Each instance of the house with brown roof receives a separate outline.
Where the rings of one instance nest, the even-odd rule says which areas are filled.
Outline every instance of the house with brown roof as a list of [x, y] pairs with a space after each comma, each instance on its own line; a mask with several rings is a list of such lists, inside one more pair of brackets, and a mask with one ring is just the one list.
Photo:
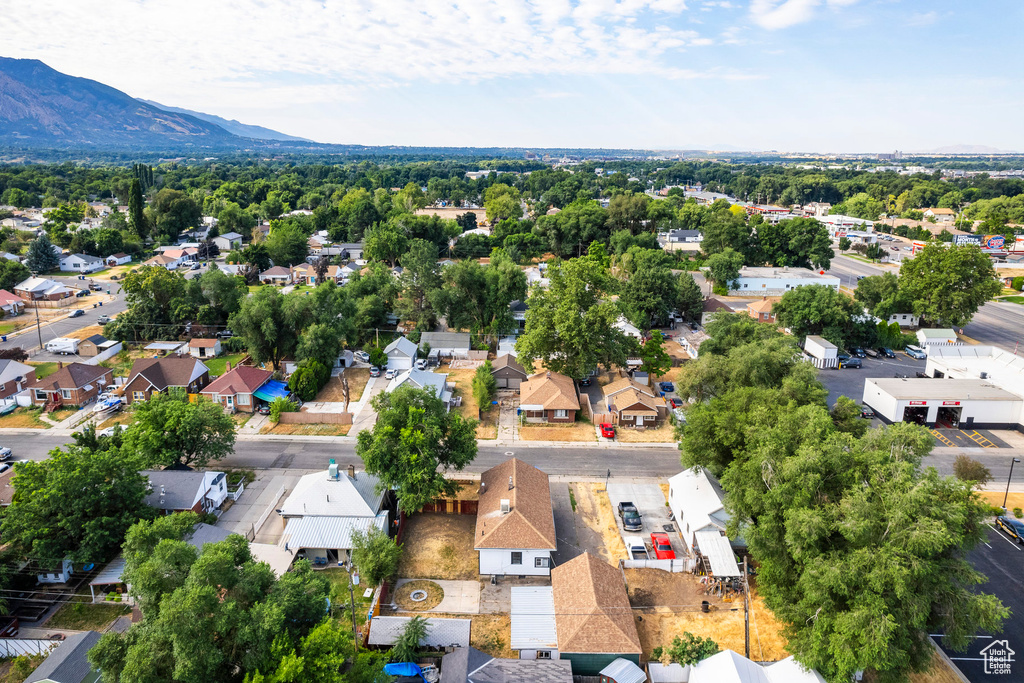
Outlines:
[[551, 553], [556, 550], [556, 537], [548, 474], [520, 460], [513, 458], [484, 472], [481, 478], [474, 546], [479, 553], [479, 573], [483, 575], [519, 575], [548, 576], [551, 571]]
[[493, 360], [491, 374], [495, 377], [497, 389], [519, 389], [522, 383], [528, 380], [528, 374], [524, 367], [518, 363], [515, 357], [510, 354], [504, 354]]
[[758, 301], [752, 302], [747, 305], [747, 311], [751, 318], [759, 322], [770, 323], [775, 323], [776, 318], [772, 311], [774, 304], [779, 299], [773, 298], [765, 297]]
[[149, 399], [153, 393], [162, 393], [174, 388], [184, 389], [188, 394], [197, 394], [210, 383], [209, 368], [202, 362], [192, 357], [175, 355], [161, 358], [148, 358], [135, 361], [129, 373], [129, 377], [123, 389], [123, 396], [128, 404]]
[[623, 392], [630, 391], [646, 395], [653, 398], [658, 396], [659, 392], [649, 385], [642, 384], [627, 376], [628, 377], [622, 377], [608, 384], [603, 387], [603, 393], [606, 399], [609, 403], [613, 401], [614, 397]]
[[608, 399], [608, 411], [616, 416], [617, 424], [626, 427], [653, 427], [667, 417], [668, 407], [664, 398], [651, 396], [649, 393], [629, 388], [619, 392], [613, 397]]
[[580, 408], [575, 382], [567, 376], [554, 372], [546, 371], [534, 375], [520, 385], [520, 409], [528, 422], [574, 423], [575, 414]]
[[943, 223], [951, 223], [954, 221], [956, 214], [951, 208], [937, 208], [931, 207], [922, 209], [922, 213], [925, 219], [934, 219], [938, 222]]
[[118, 345], [120, 342], [109, 340], [101, 334], [94, 334], [80, 341], [78, 348], [78, 354], [83, 357], [94, 357], [99, 355]]
[[292, 283], [293, 280], [292, 269], [281, 266], [274, 266], [259, 273], [259, 277], [260, 281], [266, 284], [286, 285]]
[[226, 372], [200, 392], [204, 396], [220, 404], [229, 411], [255, 412], [256, 402], [253, 394], [271, 379], [273, 372], [249, 366], [239, 366], [232, 369], [229, 362]]
[[189, 341], [189, 354], [195, 358], [209, 358], [219, 356], [222, 352], [222, 347], [219, 339], [208, 339], [194, 338]]
[[61, 367], [58, 371], [38, 381], [30, 387], [30, 394], [34, 405], [45, 406], [50, 410], [68, 406], [81, 406], [90, 402], [105, 389], [113, 385], [112, 370], [103, 367], [74, 362]]

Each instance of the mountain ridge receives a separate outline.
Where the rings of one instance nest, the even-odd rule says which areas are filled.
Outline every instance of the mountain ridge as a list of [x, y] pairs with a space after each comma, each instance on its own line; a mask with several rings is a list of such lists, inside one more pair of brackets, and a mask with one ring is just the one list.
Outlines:
[[242, 137], [287, 142], [315, 142], [314, 140], [286, 134], [263, 126], [251, 124], [245, 124], [235, 119], [229, 119], [216, 115], [163, 104], [155, 101], [142, 98], [135, 98], [140, 101], [166, 111], [181, 114], [185, 114], [216, 125], [234, 135]]

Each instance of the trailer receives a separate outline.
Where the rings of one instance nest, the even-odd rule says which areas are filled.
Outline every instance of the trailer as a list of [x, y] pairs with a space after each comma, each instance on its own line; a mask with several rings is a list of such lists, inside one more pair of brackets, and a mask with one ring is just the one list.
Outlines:
[[77, 353], [80, 340], [72, 338], [56, 338], [45, 343], [45, 350], [52, 353], [68, 355]]

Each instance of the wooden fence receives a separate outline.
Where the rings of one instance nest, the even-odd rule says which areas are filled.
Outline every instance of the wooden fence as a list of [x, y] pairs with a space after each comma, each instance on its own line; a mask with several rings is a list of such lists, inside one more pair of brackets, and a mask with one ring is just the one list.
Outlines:
[[280, 415], [280, 424], [327, 424], [350, 425], [354, 422], [352, 413], [324, 413], [302, 412], [282, 412]]
[[674, 573], [692, 572], [695, 567], [695, 559], [690, 557], [671, 559], [662, 560], [655, 559], [647, 560], [621, 560], [623, 567], [631, 569], [658, 569]]
[[476, 515], [478, 508], [478, 500], [459, 500], [439, 499], [425, 505], [422, 512], [430, 512], [447, 514], [470, 515]]
[[579, 397], [580, 409], [581, 413], [584, 418], [593, 422], [593, 410], [591, 404], [589, 395], [584, 392], [580, 392]]
[[616, 425], [618, 424], [617, 414], [611, 413], [604, 413], [600, 414], [596, 414], [592, 420], [593, 424], [602, 424], [604, 423]]

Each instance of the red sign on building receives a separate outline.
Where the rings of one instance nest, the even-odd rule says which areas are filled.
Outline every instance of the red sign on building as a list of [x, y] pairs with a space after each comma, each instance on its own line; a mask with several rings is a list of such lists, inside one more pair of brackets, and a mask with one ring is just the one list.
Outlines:
[[909, 405], [914, 406], [923, 406], [927, 405], [927, 401], [909, 401]]
[[959, 401], [945, 401], [941, 404], [944, 406], [957, 406], [961, 404], [961, 402]]

